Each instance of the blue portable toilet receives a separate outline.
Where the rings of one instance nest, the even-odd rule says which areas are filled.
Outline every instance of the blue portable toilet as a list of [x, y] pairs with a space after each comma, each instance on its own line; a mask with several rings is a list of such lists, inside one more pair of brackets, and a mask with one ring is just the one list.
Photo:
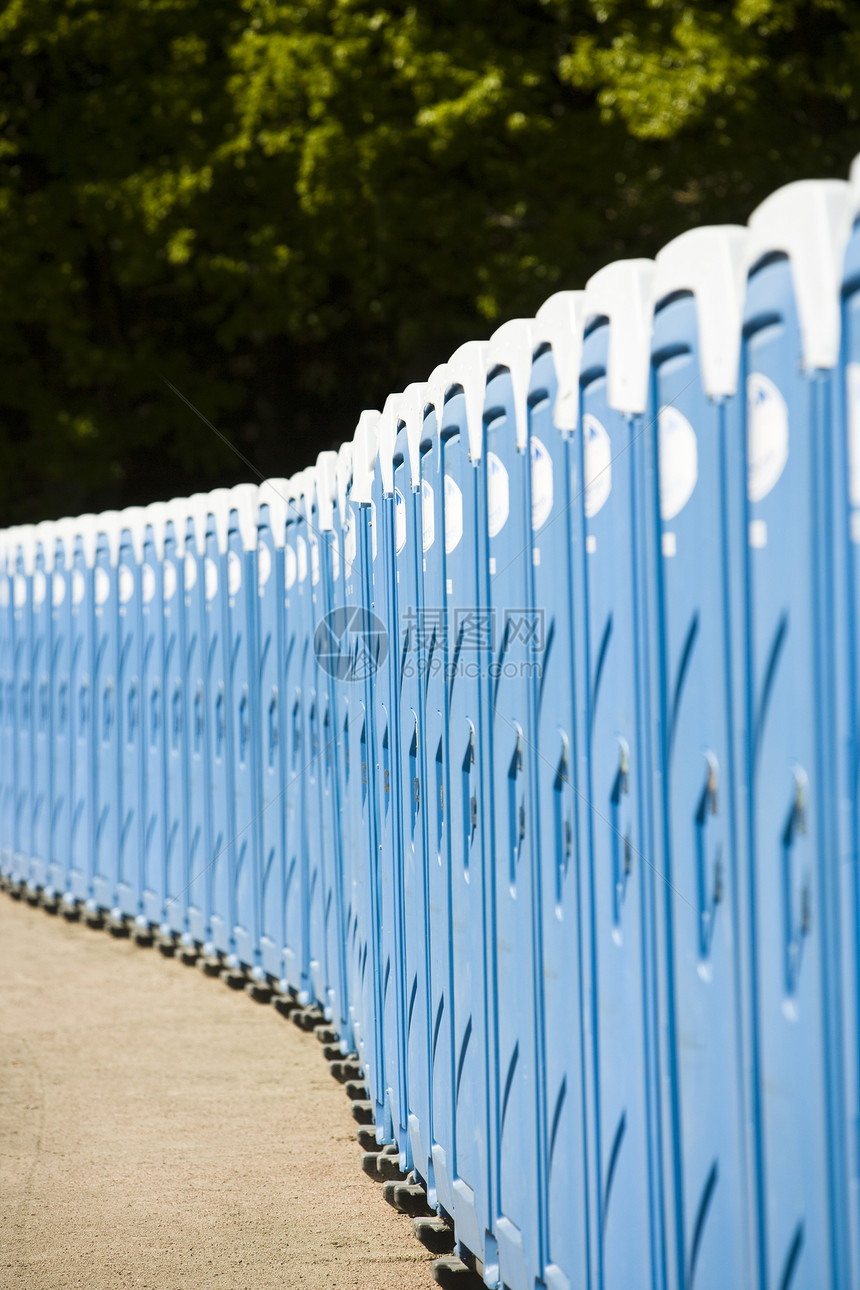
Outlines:
[[839, 345], [838, 286], [849, 222], [847, 185], [833, 182], [793, 184], [771, 195], [750, 217], [750, 271], [744, 315], [742, 361], [746, 410], [749, 587], [747, 632], [749, 641], [748, 750], [749, 834], [756, 1024], [755, 1078], [758, 1103], [756, 1157], [761, 1279], [776, 1283], [848, 1284], [845, 1112], [840, 1051], [839, 888], [833, 877], [833, 857], [837, 852], [838, 779], [833, 761], [834, 695], [834, 592], [829, 416]]
[[[454, 1213], [456, 1091], [454, 993], [452, 945], [451, 780], [447, 669], [448, 648], [444, 556], [444, 468], [439, 431], [448, 383], [445, 364], [432, 370], [423, 394], [419, 444], [421, 509], [423, 608], [417, 624], [419, 658], [423, 656], [425, 705], [424, 742], [429, 781], [427, 802], [430, 860], [428, 874], [429, 995], [428, 1008], [432, 1029], [428, 1079], [431, 1108], [428, 1197], [451, 1218]], [[423, 1156], [417, 1145], [428, 1130], [419, 1122], [417, 1135], [410, 1121], [415, 1161]], [[405, 414], [409, 426], [408, 405]]]
[[[492, 866], [486, 832], [490, 802], [489, 732], [484, 673], [491, 654], [487, 647], [487, 567], [482, 417], [485, 391], [486, 345], [471, 341], [454, 352], [445, 368], [444, 405], [437, 412], [437, 440], [443, 491], [443, 563], [448, 718], [450, 889], [455, 1081], [451, 1091], [453, 1141], [443, 1143], [434, 1129], [441, 1152], [434, 1152], [437, 1198], [450, 1191], [458, 1242], [482, 1265], [486, 1284], [495, 1284], [499, 1275], [494, 1229], [495, 1203], [492, 1174], [499, 1109], [492, 1050], [496, 1040], [492, 1007], [494, 927], [492, 919]], [[443, 1154], [446, 1176], [439, 1184]]]
[[120, 746], [118, 700], [119, 636], [118, 562], [121, 520], [118, 512], [110, 511], [96, 516], [92, 607], [93, 643], [92, 695], [93, 699], [93, 775], [92, 779], [93, 845], [89, 909], [98, 914], [115, 908], [119, 846], [120, 775]]
[[10, 569], [11, 529], [0, 532], [0, 688], [0, 712], [2, 716], [0, 723], [0, 806], [0, 876], [7, 878], [11, 876], [14, 826], [15, 707], [12, 607], [12, 583]]
[[161, 942], [167, 947], [187, 933], [189, 892], [188, 803], [188, 755], [185, 745], [187, 729], [185, 563], [189, 508], [188, 499], [178, 498], [164, 504], [164, 543], [162, 555], [162, 622], [164, 733], [163, 745], [164, 819], [164, 901], [160, 929]]
[[188, 499], [183, 577], [185, 642], [183, 672], [186, 720], [186, 767], [187, 801], [185, 820], [187, 832], [186, 870], [187, 874], [186, 916], [187, 925], [181, 941], [188, 947], [203, 947], [210, 943], [210, 908], [207, 900], [213, 856], [212, 825], [212, 733], [209, 697], [209, 627], [211, 595], [217, 593], [217, 568], [214, 575], [215, 587], [213, 592], [212, 560], [207, 554], [207, 532], [210, 522], [210, 501], [208, 493], [197, 493]]
[[281, 989], [295, 996], [305, 1007], [311, 1000], [308, 937], [308, 857], [306, 845], [305, 792], [304, 769], [307, 758], [307, 742], [305, 730], [305, 696], [302, 683], [305, 666], [305, 641], [303, 609], [308, 563], [302, 499], [304, 475], [303, 470], [291, 478], [286, 514], [284, 550], [284, 679], [286, 782], [284, 792], [285, 856], [283, 907], [283, 936]]
[[404, 908], [400, 722], [401, 642], [396, 550], [405, 524], [404, 502], [394, 489], [394, 461], [400, 394], [387, 398], [377, 427], [377, 456], [371, 493], [374, 520], [377, 530], [372, 564], [373, 590], [369, 603], [385, 628], [389, 646], [383, 663], [372, 675], [376, 707], [377, 813], [379, 832], [380, 935], [383, 981], [383, 1039], [387, 1112], [400, 1154], [401, 1170], [411, 1169], [411, 1153], [408, 1143], [406, 1088], [405, 912]]
[[95, 560], [97, 516], [87, 513], [74, 521], [71, 574], [68, 580], [71, 603], [70, 643], [71, 769], [69, 865], [63, 903], [70, 912], [90, 898], [89, 879], [93, 850], [92, 812], [93, 806], [94, 750], [93, 722], [94, 718], [93, 675], [93, 568]]
[[755, 1280], [752, 1190], [747, 1168], [752, 1144], [747, 1131], [752, 1097], [746, 1081], [753, 1051], [748, 1008], [740, 1004], [751, 971], [744, 947], [749, 873], [736, 802], [739, 761], [735, 730], [746, 675], [734, 647], [745, 597], [742, 562], [732, 556], [742, 514], [727, 511], [726, 499], [738, 480], [740, 429], [737, 384], [746, 260], [746, 230], [730, 227], [693, 229], [659, 252], [653, 290], [655, 306], [651, 351], [653, 413], [647, 426], [641, 541], [649, 553], [648, 608], [653, 640], [652, 723], [655, 810], [661, 873], [655, 885], [660, 1031], [663, 1036], [663, 1203], [666, 1216], [669, 1281], [716, 1287]]
[[117, 806], [118, 846], [116, 864], [116, 886], [110, 918], [117, 929], [139, 914], [139, 894], [142, 890], [143, 822], [143, 741], [144, 737], [142, 687], [142, 568], [144, 561], [144, 532], [147, 520], [144, 507], [129, 507], [119, 513], [116, 582], [117, 624], [117, 668], [116, 693], [119, 794]]
[[12, 879], [18, 885], [26, 884], [32, 852], [32, 804], [34, 737], [33, 660], [32, 567], [34, 525], [22, 525], [13, 531], [11, 549], [14, 673], [17, 708], [15, 755], [14, 837], [12, 863]]
[[327, 809], [331, 779], [326, 767], [325, 732], [327, 716], [327, 693], [325, 673], [317, 666], [314, 647], [316, 627], [323, 610], [323, 595], [318, 517], [318, 480], [316, 466], [302, 472], [299, 493], [296, 538], [299, 557], [298, 604], [302, 642], [300, 671], [306, 754], [303, 767], [303, 807], [305, 818], [307, 864], [306, 881], [309, 999], [329, 1011], [328, 991], [331, 974], [327, 928], [329, 880], [327, 872], [333, 853], [331, 812]]
[[259, 748], [260, 778], [260, 835], [261, 863], [260, 914], [261, 919], [260, 962], [265, 975], [279, 982], [283, 975], [283, 949], [285, 942], [286, 833], [285, 795], [288, 763], [286, 736], [286, 699], [284, 683], [286, 633], [284, 602], [284, 551], [287, 511], [291, 497], [291, 483], [287, 479], [275, 478], [264, 481], [259, 487], [257, 541], [257, 600], [258, 624], [257, 687], [260, 695]]
[[71, 814], [73, 762], [71, 677], [72, 667], [72, 568], [74, 552], [74, 520], [62, 519], [56, 522], [50, 596], [52, 608], [51, 726], [52, 734], [51, 840], [49, 874], [49, 896], [62, 895], [69, 890]]
[[260, 875], [258, 753], [255, 733], [259, 728], [259, 696], [256, 684], [257, 631], [257, 484], [240, 484], [231, 489], [231, 511], [227, 557], [227, 643], [229, 663], [228, 679], [232, 718], [228, 722], [228, 740], [231, 744], [234, 814], [232, 829], [232, 889], [234, 894], [233, 935], [236, 962], [260, 975], [260, 916], [259, 909]]
[[580, 904], [582, 856], [577, 843], [582, 759], [578, 757], [575, 714], [583, 686], [573, 666], [573, 576], [582, 542], [576, 468], [580, 360], [583, 328], [584, 292], [561, 292], [547, 300], [537, 313], [533, 327], [533, 357], [527, 394], [530, 480], [530, 612], [533, 616], [530, 660], [535, 736], [531, 750], [536, 792], [536, 848], [540, 889], [540, 960], [543, 965], [541, 1044], [542, 1114], [539, 1126], [546, 1192], [543, 1207], [543, 1276], [550, 1287], [591, 1284], [593, 1267], [595, 1192], [593, 1175], [594, 1145], [588, 1096], [586, 1021], [589, 943]]
[[166, 503], [153, 503], [146, 507], [140, 593], [142, 612], [142, 641], [141, 690], [143, 844], [141, 860], [141, 885], [138, 893], [139, 907], [136, 923], [141, 932], [160, 929], [164, 916], [166, 883], [165, 866], [165, 762], [164, 739], [165, 708], [164, 689], [164, 624], [162, 578], [165, 528], [167, 520]]
[[360, 416], [353, 440], [352, 475], [344, 524], [345, 598], [349, 613], [342, 635], [348, 677], [357, 695], [350, 699], [351, 713], [348, 740], [352, 787], [351, 816], [353, 827], [351, 907], [354, 921], [353, 941], [356, 955], [356, 977], [350, 997], [355, 1045], [374, 1107], [377, 1140], [393, 1141], [393, 1126], [387, 1113], [382, 992], [381, 898], [379, 873], [378, 756], [377, 710], [375, 692], [383, 644], [374, 609], [374, 549], [379, 540], [372, 495], [380, 414], [368, 409]]
[[486, 513], [479, 518], [486, 527], [487, 638], [485, 642], [487, 731], [490, 771], [489, 853], [492, 857], [493, 961], [492, 1017], [496, 1039], [491, 1048], [494, 1084], [500, 1095], [496, 1135], [490, 1141], [499, 1272], [503, 1284], [521, 1290], [542, 1277], [545, 1194], [543, 1119], [541, 897], [537, 856], [536, 716], [533, 684], [533, 654], [539, 619], [532, 608], [531, 487], [528, 397], [534, 342], [531, 320], [511, 320], [495, 331], [487, 347], [483, 461], [486, 474]]
[[[860, 798], [857, 781], [860, 740], [860, 670], [858, 666], [858, 641], [860, 637], [860, 422], [860, 156], [852, 166], [849, 208], [852, 225], [845, 257], [841, 293], [842, 327], [839, 388], [833, 404], [834, 442], [834, 520], [837, 587], [841, 574], [845, 584], [845, 605], [841, 612], [837, 641], [840, 651], [835, 674], [840, 687], [837, 702], [837, 745], [839, 749], [840, 831], [838, 846], [840, 857], [850, 856], [850, 862], [840, 864], [840, 897], [843, 997], [842, 1002], [846, 1111], [848, 1123], [857, 1123], [860, 1113], [860, 1074], [858, 1070], [860, 1047], [860, 933]], [[852, 1284], [860, 1280], [860, 1206], [856, 1197], [856, 1167], [849, 1162], [853, 1176], [854, 1197], [849, 1210]]]
[[586, 286], [580, 381], [578, 496], [583, 535], [574, 572], [575, 668], [579, 678], [577, 743], [587, 761], [579, 844], [586, 858], [582, 900], [589, 938], [592, 976], [588, 992], [594, 1110], [597, 1247], [594, 1252], [594, 1275], [607, 1288], [644, 1280], [657, 1287], [664, 1283], [664, 1240], [659, 1190], [660, 1142], [656, 1127], [655, 988], [652, 971], [654, 881], [648, 754], [646, 686], [648, 667], [641, 644], [644, 553], [639, 545], [637, 515], [641, 485], [641, 443], [648, 386], [651, 261], [628, 261], [607, 265]]
[[49, 579], [53, 564], [55, 535], [53, 523], [46, 521], [35, 526], [28, 555], [30, 588], [32, 605], [32, 665], [33, 711], [32, 816], [29, 872], [27, 886], [32, 894], [48, 888], [51, 851], [50, 807], [51, 801], [52, 771], [51, 700], [52, 617]]
[[341, 809], [343, 744], [342, 727], [343, 716], [342, 687], [330, 668], [321, 666], [316, 647], [318, 631], [330, 632], [333, 616], [342, 608], [342, 593], [338, 503], [338, 453], [328, 451], [318, 454], [315, 470], [315, 532], [319, 578], [313, 589], [314, 656], [316, 665], [316, 691], [321, 710], [321, 745], [319, 783], [322, 818], [324, 897], [327, 976], [324, 1010], [338, 1034], [345, 1034], [348, 1027], [348, 998], [346, 982], [346, 905], [344, 880], [343, 837]]
[[429, 812], [433, 811], [433, 793], [429, 786], [426, 737], [427, 721], [426, 700], [428, 680], [425, 625], [424, 570], [425, 558], [421, 464], [421, 444], [425, 407], [425, 385], [419, 382], [406, 387], [397, 406], [391, 477], [394, 498], [393, 537], [399, 643], [390, 642], [390, 656], [397, 650], [399, 711], [398, 728], [400, 775], [396, 790], [401, 806], [404, 985], [404, 1082], [409, 1143], [407, 1157], [426, 1187], [430, 1206], [437, 1205], [432, 1158], [433, 1126], [431, 1090], [433, 1027], [431, 1015], [430, 862]]

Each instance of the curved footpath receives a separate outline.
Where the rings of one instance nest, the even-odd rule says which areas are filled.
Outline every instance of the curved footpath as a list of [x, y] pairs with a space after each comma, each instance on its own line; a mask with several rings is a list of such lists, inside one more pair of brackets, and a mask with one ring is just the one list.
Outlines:
[[428, 1290], [432, 1259], [412, 1234], [411, 1221], [385, 1204], [379, 1187], [361, 1172], [354, 1123], [343, 1087], [331, 1078], [317, 1040], [244, 995], [158, 954], [0, 896], [0, 1287], [18, 1290], [119, 1287], [152, 1290], [287, 1290], [301, 1286], [321, 1290]]

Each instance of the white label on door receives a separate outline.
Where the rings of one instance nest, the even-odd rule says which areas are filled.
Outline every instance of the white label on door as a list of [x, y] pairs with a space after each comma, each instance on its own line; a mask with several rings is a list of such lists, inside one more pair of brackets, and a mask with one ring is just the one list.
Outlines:
[[235, 597], [242, 584], [242, 562], [237, 552], [231, 550], [228, 553], [228, 593], [230, 597]]
[[689, 421], [674, 406], [666, 405], [660, 409], [658, 416], [658, 431], [660, 510], [662, 520], [669, 520], [677, 516], [689, 500], [695, 488], [698, 476], [698, 459], [697, 438]]
[[171, 601], [175, 593], [177, 585], [177, 576], [176, 567], [172, 560], [166, 559], [163, 565], [163, 598], [165, 602]]
[[530, 437], [531, 478], [531, 510], [532, 527], [535, 532], [544, 525], [552, 510], [553, 504], [553, 470], [551, 457], [544, 444], [534, 435]]
[[72, 576], [72, 603], [76, 606], [82, 603], [85, 594], [86, 586], [84, 575], [79, 569], [74, 569]]
[[311, 577], [312, 585], [318, 585], [320, 578], [320, 569], [319, 546], [318, 540], [314, 537], [310, 537], [310, 544], [311, 566]]
[[0, 607], [7, 608], [10, 601], [10, 583], [8, 578], [4, 575], [0, 580]]
[[23, 575], [17, 574], [14, 579], [14, 585], [13, 594], [15, 607], [20, 608], [26, 603], [27, 595], [27, 583], [26, 579]]
[[329, 542], [331, 551], [332, 569], [332, 574], [334, 581], [338, 580], [340, 573], [340, 544], [339, 537], [336, 531], [332, 531], [329, 536]]
[[196, 584], [198, 573], [197, 560], [194, 555], [189, 552], [185, 554], [184, 565], [184, 588], [185, 592], [191, 591]]
[[583, 441], [585, 493], [584, 502], [585, 516], [591, 517], [597, 514], [608, 499], [611, 489], [611, 442], [607, 431], [600, 421], [590, 413], [583, 416]]
[[146, 563], [142, 567], [142, 599], [144, 604], [150, 603], [154, 597], [156, 585], [155, 571], [150, 564]]
[[[52, 584], [52, 604], [56, 607], [60, 606], [64, 601], [66, 593], [66, 579], [63, 573], [57, 571], [53, 573]], [[0, 604], [4, 604], [2, 593], [4, 583], [6, 596], [5, 603], [8, 603], [8, 582], [4, 579], [2, 584], [0, 584]]]
[[45, 601], [47, 585], [45, 574], [40, 570], [36, 570], [33, 576], [33, 599], [34, 605], [39, 606]]
[[94, 576], [94, 598], [96, 606], [101, 606], [105, 604], [110, 594], [110, 577], [107, 571], [100, 566], [96, 568]]
[[121, 604], [125, 604], [130, 601], [134, 593], [134, 576], [132, 571], [126, 564], [121, 564], [118, 571], [118, 596]]
[[395, 517], [395, 541], [396, 553], [399, 554], [403, 549], [406, 543], [406, 509], [404, 499], [399, 489], [395, 489], [394, 497]]
[[789, 438], [788, 409], [781, 393], [769, 378], [759, 373], [750, 373], [747, 379], [747, 408], [748, 496], [750, 501], [758, 502], [768, 495], [782, 474], [789, 456]]
[[307, 576], [308, 566], [307, 545], [303, 537], [300, 534], [297, 538], [297, 557], [298, 577], [300, 581], [304, 581]]
[[211, 603], [218, 591], [219, 579], [218, 567], [215, 561], [211, 557], [207, 556], [204, 563], [204, 585], [206, 601]]
[[846, 368], [846, 391], [848, 430], [849, 476], [849, 487], [851, 506], [860, 507], [860, 362], [850, 362]]
[[258, 570], [258, 590], [262, 591], [268, 580], [271, 572], [272, 562], [270, 549], [265, 542], [260, 542], [258, 546], [257, 558]]
[[489, 537], [494, 537], [501, 531], [508, 517], [510, 506], [509, 483], [508, 473], [500, 458], [490, 451], [487, 455], [488, 522]]
[[463, 530], [463, 507], [461, 490], [452, 476], [446, 474], [444, 484], [445, 551], [448, 555], [456, 548], [462, 538]]
[[435, 534], [434, 496], [431, 484], [426, 479], [422, 481], [422, 529], [423, 551], [426, 553], [434, 543]]
[[295, 551], [291, 544], [285, 543], [285, 587], [288, 592], [295, 583], [297, 575], [297, 560]]

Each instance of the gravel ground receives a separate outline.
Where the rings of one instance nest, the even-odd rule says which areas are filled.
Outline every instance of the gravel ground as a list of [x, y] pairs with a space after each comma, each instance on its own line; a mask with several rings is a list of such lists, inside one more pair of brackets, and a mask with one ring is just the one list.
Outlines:
[[361, 1172], [348, 1100], [327, 1070], [318, 1041], [278, 1015], [175, 961], [0, 896], [0, 1286], [23, 1290], [117, 1287], [151, 1290], [267, 1290], [363, 1288], [425, 1290], [432, 1285], [430, 1257], [413, 1236], [409, 1219], [397, 1214], [382, 1200], [381, 1189]]

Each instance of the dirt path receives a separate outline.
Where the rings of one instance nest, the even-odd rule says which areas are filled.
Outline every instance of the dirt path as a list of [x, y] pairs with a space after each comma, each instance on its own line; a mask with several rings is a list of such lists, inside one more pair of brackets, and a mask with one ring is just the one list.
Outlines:
[[152, 1290], [289, 1290], [293, 1287], [425, 1290], [432, 1285], [430, 1258], [412, 1235], [411, 1222], [384, 1203], [380, 1188], [362, 1174], [347, 1098], [329, 1074], [317, 1042], [274, 1012], [176, 962], [0, 896], [0, 1287], [18, 1290], [119, 1287]]

